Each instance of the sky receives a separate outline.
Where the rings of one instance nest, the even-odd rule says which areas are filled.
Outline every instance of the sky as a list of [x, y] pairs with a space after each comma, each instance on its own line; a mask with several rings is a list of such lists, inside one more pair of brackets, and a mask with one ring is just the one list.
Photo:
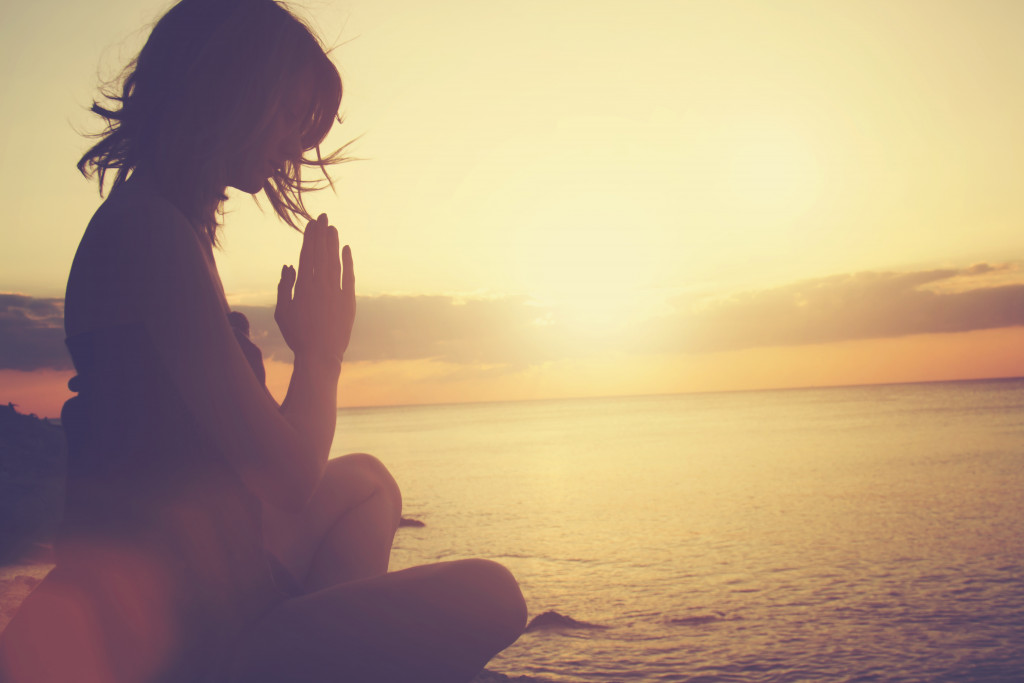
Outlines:
[[[1024, 139], [1024, 4], [1013, 1], [701, 1], [309, 0], [298, 7], [332, 49], [345, 86], [342, 115], [326, 146], [346, 144], [356, 159], [335, 169], [336, 192], [321, 191], [308, 204], [328, 214], [354, 252], [360, 308], [339, 391], [342, 405], [376, 405], [735, 390], [1024, 375], [1024, 192], [1020, 192]], [[57, 415], [73, 370], [63, 349], [62, 296], [77, 241], [101, 198], [74, 167], [98, 121], [86, 111], [101, 82], [115, 78], [169, 3], [149, 0], [106, 0], [102, 3], [22, 2], [5, 9], [0, 32], [0, 153], [0, 398], [42, 415]], [[270, 389], [283, 397], [292, 359], [272, 324], [271, 306], [281, 264], [296, 263], [300, 237], [243, 194], [230, 198], [218, 262], [230, 303], [249, 315], [266, 358]]]

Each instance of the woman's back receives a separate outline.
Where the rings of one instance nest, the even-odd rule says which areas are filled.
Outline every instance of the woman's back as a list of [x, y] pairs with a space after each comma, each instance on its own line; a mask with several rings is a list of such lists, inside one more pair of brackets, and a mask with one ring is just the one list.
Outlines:
[[[68, 441], [69, 464], [64, 522], [55, 544], [57, 567], [38, 592], [46, 596], [47, 582], [54, 583], [58, 595], [70, 587], [88, 592], [94, 625], [91, 631], [107, 635], [103, 648], [113, 661], [131, 662], [133, 653], [144, 657], [132, 668], [166, 671], [171, 680], [216, 680], [221, 672], [221, 661], [240, 631], [284, 596], [274, 586], [263, 547], [260, 504], [189, 413], [157, 355], [146, 330], [139, 324], [82, 333], [67, 340], [78, 372], [73, 385], [79, 394], [67, 402], [61, 415]], [[121, 375], [114, 377], [94, 371], [114, 364], [96, 360], [111, 355], [121, 356]], [[122, 680], [150, 680], [133, 673]], [[126, 624], [125, 613], [135, 615]]]
[[[92, 663], [96, 680], [151, 680], [198, 680], [222, 676], [222, 660], [239, 631], [284, 596], [273, 585], [263, 546], [260, 502], [245, 486], [217, 445], [217, 440], [185, 402], [154, 338], [173, 321], [174, 307], [163, 306], [169, 290], [210, 310], [223, 310], [214, 272], [207, 266], [201, 244], [172, 206], [141, 184], [129, 183], [115, 191], [94, 216], [83, 238], [67, 288], [68, 347], [78, 373], [69, 386], [78, 394], [66, 403], [62, 416], [70, 450], [65, 520], [56, 543], [57, 567], [21, 610], [14, 628], [36, 619], [72, 624], [71, 614], [84, 615], [84, 628], [53, 637], [50, 643], [66, 662], [69, 653], [100, 637], [87, 646], [100, 656]], [[77, 680], [91, 679], [87, 665]]]

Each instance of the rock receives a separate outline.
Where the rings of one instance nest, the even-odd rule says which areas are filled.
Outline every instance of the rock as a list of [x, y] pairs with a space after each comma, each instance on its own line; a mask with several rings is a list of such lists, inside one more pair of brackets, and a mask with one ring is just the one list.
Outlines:
[[0, 518], [5, 522], [0, 528], [0, 564], [10, 563], [39, 542], [45, 543], [52, 539], [62, 516], [67, 456], [63, 430], [56, 421], [18, 413], [13, 404], [0, 407]]
[[548, 611], [534, 617], [527, 625], [524, 632], [528, 632], [542, 630], [607, 629], [607, 626], [578, 621], [570, 617], [558, 613], [554, 611]]
[[416, 519], [402, 517], [400, 521], [399, 527], [408, 527], [421, 528], [426, 526], [424, 522]]

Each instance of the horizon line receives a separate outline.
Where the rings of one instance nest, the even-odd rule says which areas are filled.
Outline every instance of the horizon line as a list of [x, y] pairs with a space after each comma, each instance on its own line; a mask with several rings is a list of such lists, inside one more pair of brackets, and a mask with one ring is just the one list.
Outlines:
[[909, 386], [916, 385], [985, 382], [995, 382], [1024, 380], [1024, 376], [995, 376], [929, 380], [920, 380], [893, 382], [871, 382], [848, 384], [787, 386], [745, 389], [728, 389], [632, 394], [613, 394], [517, 399], [450, 401], [442, 401], [431, 403], [409, 403], [339, 406], [337, 412], [348, 410], [368, 410], [373, 409], [458, 406], [490, 404], [572, 401], [613, 399], [648, 398], [663, 397], [747, 393], [769, 393], [791, 391], [846, 389], [864, 387]]

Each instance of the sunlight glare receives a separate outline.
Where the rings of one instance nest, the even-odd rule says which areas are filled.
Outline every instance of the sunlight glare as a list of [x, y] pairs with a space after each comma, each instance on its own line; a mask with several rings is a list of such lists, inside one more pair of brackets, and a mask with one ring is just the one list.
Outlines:
[[643, 208], [632, 205], [628, 198], [611, 196], [599, 197], [581, 195], [574, 197], [565, 197], [536, 211], [525, 230], [532, 237], [528, 253], [518, 260], [522, 279], [530, 284], [534, 295], [540, 302], [553, 306], [558, 312], [559, 322], [572, 326], [582, 334], [608, 335], [640, 319], [646, 311], [644, 290], [650, 288], [664, 265], [665, 252], [662, 233], [650, 229], [651, 216], [646, 216]]
[[716, 169], [721, 188], [729, 198], [731, 209], [758, 225], [783, 224], [798, 219], [812, 208], [821, 190], [822, 175], [810, 135], [783, 121], [750, 119], [742, 122], [730, 130], [720, 149]]

